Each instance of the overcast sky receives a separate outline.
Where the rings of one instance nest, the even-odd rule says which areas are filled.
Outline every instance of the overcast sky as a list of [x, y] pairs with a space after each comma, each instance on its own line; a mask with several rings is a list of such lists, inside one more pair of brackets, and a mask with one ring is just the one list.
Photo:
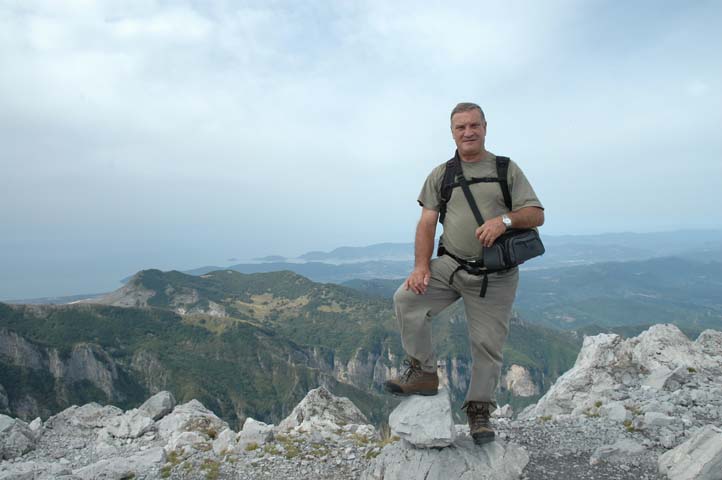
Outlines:
[[182, 269], [269, 254], [295, 255], [347, 245], [411, 241], [420, 210], [415, 200], [428, 171], [454, 154], [447, 114], [458, 101], [481, 103], [488, 118], [487, 149], [513, 157], [526, 173], [547, 210], [546, 234], [663, 230], [722, 226], [722, 61], [722, 2], [592, 1], [467, 2], [309, 1], [0, 1], [0, 299], [102, 291], [117, 287], [117, 280], [142, 268]]

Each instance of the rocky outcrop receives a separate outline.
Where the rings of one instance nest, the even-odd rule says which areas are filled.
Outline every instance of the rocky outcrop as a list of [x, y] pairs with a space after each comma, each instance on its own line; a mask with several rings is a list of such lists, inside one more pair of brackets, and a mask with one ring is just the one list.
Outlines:
[[421, 396], [413, 395], [403, 400], [388, 418], [392, 433], [400, 437], [401, 441], [386, 448], [369, 465], [362, 476], [363, 480], [402, 479], [432, 479], [436, 480], [465, 479], [519, 479], [528, 459], [527, 453], [517, 445], [497, 441], [478, 448], [470, 438], [467, 426], [455, 426], [452, 418], [450, 398], [447, 389], [441, 389], [436, 396]]
[[14, 419], [5, 415], [0, 414], [0, 460], [16, 458], [34, 449], [37, 441], [37, 436], [35, 431], [28, 426], [30, 425], [19, 419]]
[[636, 337], [624, 340], [619, 335], [603, 334], [586, 338], [573, 368], [560, 377], [539, 402], [522, 413], [525, 418], [564, 415], [607, 416], [619, 422], [627, 422], [629, 427], [659, 433], [658, 440], [668, 447], [676, 444], [690, 427], [700, 427], [711, 421], [722, 422], [722, 349], [719, 344], [722, 333], [709, 330], [700, 335], [696, 342], [692, 342], [674, 325], [656, 325]]
[[176, 405], [176, 401], [172, 393], [165, 391], [161, 391], [151, 397], [142, 404], [138, 409], [146, 414], [153, 420], [156, 421], [167, 415], [168, 413], [172, 412]]
[[660, 472], [666, 474], [670, 480], [713, 480], [722, 478], [722, 429], [709, 425], [698, 431], [682, 444], [660, 456], [658, 464]]
[[633, 449], [628, 445], [635, 444], [641, 449], [641, 456], [649, 459], [650, 449], [663, 453], [659, 461], [659, 470], [671, 478], [715, 478], [700, 472], [700, 465], [712, 465], [711, 470], [719, 471], [717, 452], [721, 445], [718, 428], [722, 425], [722, 332], [707, 330], [694, 341], [690, 340], [674, 325], [655, 325], [638, 336], [624, 340], [619, 335], [604, 334], [586, 338], [573, 369], [561, 376], [537, 404], [526, 409], [520, 416], [522, 420], [540, 420], [558, 423], [578, 418], [582, 425], [599, 418], [606, 425], [619, 425], [618, 442], [599, 447], [590, 458], [591, 462], [619, 461], [627, 466], [636, 464], [628, 458]]
[[526, 452], [518, 446], [499, 441], [488, 444], [483, 447], [475, 446], [469, 435], [458, 437], [452, 448], [434, 449], [418, 449], [404, 442], [395, 443], [384, 449], [378, 457], [373, 460], [362, 476], [361, 480], [415, 480], [419, 479], [432, 480], [514, 480], [520, 478], [529, 458]]
[[319, 430], [324, 430], [336, 425], [357, 424], [367, 424], [368, 421], [361, 411], [347, 398], [334, 396], [323, 386], [310, 391], [307, 395], [293, 410], [290, 415], [279, 424], [278, 429], [282, 431], [287, 431], [292, 429]]
[[539, 388], [534, 382], [528, 369], [520, 365], [512, 364], [507, 371], [503, 378], [503, 381], [507, 389], [512, 392], [513, 395], [520, 397], [531, 397], [539, 394]]
[[437, 395], [428, 397], [413, 395], [403, 400], [392, 412], [389, 417], [389, 424], [391, 431], [402, 439], [419, 448], [432, 448], [447, 447], [455, 441], [456, 431], [451, 410], [451, 403], [448, 390], [442, 388]]

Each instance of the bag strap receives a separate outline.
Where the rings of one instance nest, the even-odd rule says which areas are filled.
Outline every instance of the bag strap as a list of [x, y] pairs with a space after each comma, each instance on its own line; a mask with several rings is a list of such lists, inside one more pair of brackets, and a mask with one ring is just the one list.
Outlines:
[[479, 226], [483, 225], [484, 220], [480, 212], [471, 192], [467, 181], [464, 175], [461, 167], [460, 160], [457, 153], [455, 160], [458, 162], [457, 165], [458, 170], [457, 175], [459, 184], [460, 184], [467, 201], [470, 207]]
[[460, 168], [460, 164], [457, 164], [455, 155], [455, 157], [447, 161], [446, 164], [444, 176], [442, 180], [440, 192], [441, 194], [441, 200], [439, 222], [443, 224], [445, 217], [447, 208], [447, 204], [450, 200], [456, 176], [457, 166]]
[[510, 161], [509, 157], [497, 156], [496, 159], [497, 174], [504, 199], [504, 202], [507, 207], [509, 211], [512, 211], [512, 199], [508, 183], [508, 170]]
[[[473, 212], [477, 221], [481, 218], [480, 226], [483, 223], [483, 219], [469, 190], [468, 185], [481, 182], [488, 183], [499, 183], [507, 210], [512, 211], [512, 199], [508, 182], [509, 157], [499, 156], [496, 157], [497, 178], [474, 178], [467, 180], [463, 176], [460, 158], [457, 151], [454, 157], [446, 162], [445, 170], [441, 185], [440, 193], [441, 201], [439, 211], [439, 222], [443, 224], [444, 222], [447, 210], [447, 205], [450, 200], [453, 189], [457, 186], [461, 186], [465, 196]], [[460, 179], [457, 181], [458, 176], [463, 179], [467, 186], [465, 188]]]

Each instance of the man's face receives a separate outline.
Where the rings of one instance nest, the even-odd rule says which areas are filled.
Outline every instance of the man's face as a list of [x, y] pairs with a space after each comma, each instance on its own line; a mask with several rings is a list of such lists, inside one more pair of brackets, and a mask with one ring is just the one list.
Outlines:
[[486, 132], [486, 121], [481, 118], [481, 113], [477, 110], [461, 112], [456, 114], [452, 117], [451, 124], [452, 135], [460, 154], [469, 155], [475, 155], [483, 152]]

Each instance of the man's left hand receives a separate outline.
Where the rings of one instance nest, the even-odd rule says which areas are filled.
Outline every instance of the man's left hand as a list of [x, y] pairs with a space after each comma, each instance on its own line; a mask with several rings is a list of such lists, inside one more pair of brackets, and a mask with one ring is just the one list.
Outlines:
[[506, 231], [506, 227], [503, 222], [500, 216], [486, 221], [486, 222], [475, 230], [475, 235], [483, 247], [491, 247], [495, 240]]

